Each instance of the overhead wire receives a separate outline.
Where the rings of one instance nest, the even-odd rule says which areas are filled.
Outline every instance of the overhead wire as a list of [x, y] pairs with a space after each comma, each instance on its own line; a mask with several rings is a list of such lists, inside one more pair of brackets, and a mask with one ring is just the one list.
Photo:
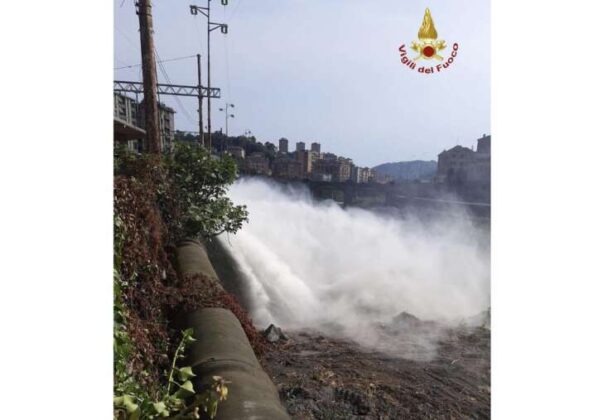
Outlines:
[[228, 101], [229, 100], [230, 102], [231, 96], [231, 81], [230, 77], [229, 60], [228, 40], [226, 36], [224, 36], [224, 52], [226, 76]]
[[244, 0], [238, 0], [236, 5], [228, 18], [228, 23], [231, 21], [238, 10], [240, 6], [243, 1]]
[[[194, 55], [190, 55], [192, 56], [187, 56], [174, 58], [165, 60], [157, 61], [157, 63], [163, 63], [177, 61], [185, 59], [193, 58], [197, 57]], [[114, 68], [114, 70], [120, 70], [125, 69], [142, 66], [142, 64], [133, 64], [131, 65], [127, 65], [120, 67]]]
[[[232, 95], [229, 61], [228, 36], [224, 34], [223, 38], [224, 52], [224, 59], [225, 67], [227, 98], [226, 103], [232, 103]], [[240, 0], [235, 7], [228, 20], [229, 22], [232, 18], [232, 17], [240, 5], [242, 0]], [[224, 21], [226, 21], [226, 5], [223, 9], [224, 17]], [[225, 112], [228, 113], [227, 107], [225, 107]]]
[[[114, 28], [127, 42], [132, 50], [136, 52], [136, 54], [140, 54], [139, 45], [136, 45], [129, 36], [116, 25], [115, 24]], [[142, 66], [140, 66], [139, 79], [140, 80], [142, 80]], [[114, 71], [121, 70], [123, 69], [121, 68], [114, 68]], [[125, 66], [124, 70], [126, 68], [129, 66]], [[120, 61], [122, 60], [117, 60]]]
[[120, 69], [127, 68], [127, 66], [125, 66], [125, 63], [124, 61], [120, 60], [120, 59], [115, 57], [114, 59], [118, 64], [121, 63], [125, 67], [115, 68], [114, 69], [114, 70], [118, 70]]
[[[189, 113], [184, 106], [178, 96], [173, 96], [179, 108], [188, 121], [195, 126], [196, 122]], [[164, 78], [168, 84], [172, 84], [167, 72], [163, 64], [164, 61], [161, 61], [160, 56], [155, 48], [155, 55], [160, 59], [157, 63], [159, 64], [159, 68]]]
[[136, 45], [127, 34], [120, 29], [116, 24], [114, 27], [130, 45], [134, 51], [139, 52], [139, 45]]
[[[203, 29], [201, 26], [201, 19], [193, 19], [193, 25], [197, 34], [197, 39], [199, 43], [199, 52], [203, 58], [207, 59], [207, 56], [204, 43], [203, 40], [206, 38], [203, 38], [202, 33], [204, 33]], [[203, 98], [203, 100], [207, 100], [209, 99]], [[203, 123], [206, 127], [208, 125], [204, 123]], [[202, 84], [203, 86], [203, 82], [201, 82]]]
[[[156, 62], [163, 77], [168, 84], [172, 84], [168, 74], [163, 64], [164, 63], [182, 60], [192, 58], [196, 58], [196, 55], [177, 57], [165, 60], [161, 60], [156, 48], [155, 53], [159, 60]], [[227, 83], [227, 95], [230, 102], [231, 95], [231, 85], [229, 63], [228, 41], [224, 35], [225, 64]], [[184, 106], [178, 96], [174, 96], [177, 105], [187, 120], [194, 125], [198, 123], [191, 115]], [[200, 46], [201, 54], [205, 53], [202, 34], [204, 32], [201, 27], [201, 20], [195, 18], [195, 25], [198, 37], [197, 38]], [[238, 1], [227, 20], [226, 17], [226, 7], [223, 8], [224, 22], [230, 22], [238, 11], [243, 0]], [[118, 27], [116, 25], [115, 28], [130, 45], [137, 53], [139, 46], [135, 44], [129, 36]], [[115, 71], [122, 70], [139, 68], [140, 74], [140, 80], [142, 80], [142, 64], [133, 64], [114, 68]], [[121, 2], [121, 8], [125, 0]]]

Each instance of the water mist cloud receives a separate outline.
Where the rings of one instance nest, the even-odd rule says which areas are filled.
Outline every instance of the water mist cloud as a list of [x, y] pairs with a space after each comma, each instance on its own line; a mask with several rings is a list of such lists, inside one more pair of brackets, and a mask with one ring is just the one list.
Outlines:
[[251, 314], [259, 328], [272, 323], [291, 329], [308, 327], [322, 329], [338, 326], [342, 333], [364, 344], [370, 344], [378, 339], [372, 332], [371, 324], [390, 322], [393, 317], [404, 311], [426, 320], [453, 322], [480, 312], [489, 307], [489, 252], [480, 241], [482, 233], [471, 224], [468, 218], [456, 216], [425, 223], [412, 218], [388, 216], [360, 209], [343, 209], [333, 202], [314, 202], [307, 190], [287, 188], [260, 179], [241, 179], [232, 188], [230, 194], [235, 202], [247, 204], [250, 213], [249, 222], [237, 235], [220, 238], [236, 260], [247, 282], [252, 304]]

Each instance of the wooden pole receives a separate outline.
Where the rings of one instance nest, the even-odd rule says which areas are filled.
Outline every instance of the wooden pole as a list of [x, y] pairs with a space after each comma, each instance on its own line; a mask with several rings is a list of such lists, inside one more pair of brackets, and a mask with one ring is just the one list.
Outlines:
[[155, 51], [153, 37], [153, 29], [151, 5], [151, 0], [139, 0], [137, 4], [138, 6], [138, 11], [140, 31], [143, 78], [144, 102], [145, 125], [147, 140], [145, 148], [148, 153], [158, 154], [161, 153], [161, 143], [159, 133], [159, 116], [157, 90], [157, 79], [155, 57]]

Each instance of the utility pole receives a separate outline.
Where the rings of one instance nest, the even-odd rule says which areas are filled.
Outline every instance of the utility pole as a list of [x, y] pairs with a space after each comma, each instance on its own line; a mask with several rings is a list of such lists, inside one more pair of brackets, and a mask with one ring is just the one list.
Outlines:
[[236, 117], [233, 115], [235, 114], [229, 114], [228, 108], [230, 107], [234, 108], [234, 105], [232, 104], [226, 103], [226, 104], [225, 108], [219, 108], [220, 111], [224, 111], [225, 113], [225, 130], [227, 138], [228, 136], [228, 121], [229, 117], [232, 118]]
[[[207, 88], [211, 87], [211, 69], [210, 62], [211, 58], [210, 47], [210, 23], [210, 1], [212, 0], [207, 0], [207, 18], [208, 22], [207, 29]], [[211, 100], [209, 97], [207, 100], [208, 128], [208, 150], [211, 155], [212, 142], [211, 139]]]
[[[190, 5], [190, 11], [192, 15], [196, 15], [200, 13], [207, 17], [207, 87], [211, 89], [211, 60], [210, 47], [211, 49], [210, 35], [212, 31], [219, 28], [223, 34], [228, 34], [228, 25], [224, 24], [211, 22], [210, 15], [210, 5], [211, 0], [207, 0], [207, 7], [201, 7], [193, 5]], [[208, 149], [211, 153], [211, 98], [208, 96], [208, 105], [207, 109], [208, 119]], [[221, 0], [222, 5], [226, 6], [228, 4], [228, 0]]]
[[197, 64], [198, 86], [199, 91], [198, 100], [198, 105], [199, 127], [199, 142], [202, 146], [206, 143], [204, 141], [203, 122], [202, 110], [203, 96], [202, 92], [201, 71], [201, 55], [197, 53]]
[[151, 0], [139, 0], [136, 4], [138, 6], [137, 13], [139, 17], [142, 63], [143, 75], [144, 97], [145, 125], [147, 141], [146, 147], [146, 151], [150, 153], [157, 154], [161, 153], [161, 145], [159, 133], [159, 116], [157, 92], [157, 78], [154, 52], [153, 29], [151, 6]]

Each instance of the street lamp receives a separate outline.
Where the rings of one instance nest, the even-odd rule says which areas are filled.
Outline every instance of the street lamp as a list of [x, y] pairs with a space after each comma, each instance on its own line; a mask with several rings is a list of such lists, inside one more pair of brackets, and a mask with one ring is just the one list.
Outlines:
[[235, 117], [234, 114], [229, 114], [228, 109], [229, 107], [234, 108], [234, 104], [232, 104], [226, 103], [225, 108], [219, 108], [219, 111], [224, 111], [225, 113], [225, 130], [227, 138], [228, 136], [228, 120], [229, 118], [233, 118]]
[[[226, 24], [211, 22], [210, 15], [210, 0], [207, 0], [207, 7], [202, 7], [193, 5], [189, 5], [191, 15], [198, 15], [199, 12], [207, 18], [207, 85], [208, 91], [211, 87], [211, 78], [210, 61], [211, 57], [210, 52], [210, 35], [212, 31], [219, 28], [222, 34], [228, 34], [228, 25]], [[207, 96], [208, 110], [207, 109], [208, 116], [208, 147], [211, 152], [211, 99], [209, 95]], [[228, 4], [228, 0], [221, 0], [221, 4], [225, 6]]]

